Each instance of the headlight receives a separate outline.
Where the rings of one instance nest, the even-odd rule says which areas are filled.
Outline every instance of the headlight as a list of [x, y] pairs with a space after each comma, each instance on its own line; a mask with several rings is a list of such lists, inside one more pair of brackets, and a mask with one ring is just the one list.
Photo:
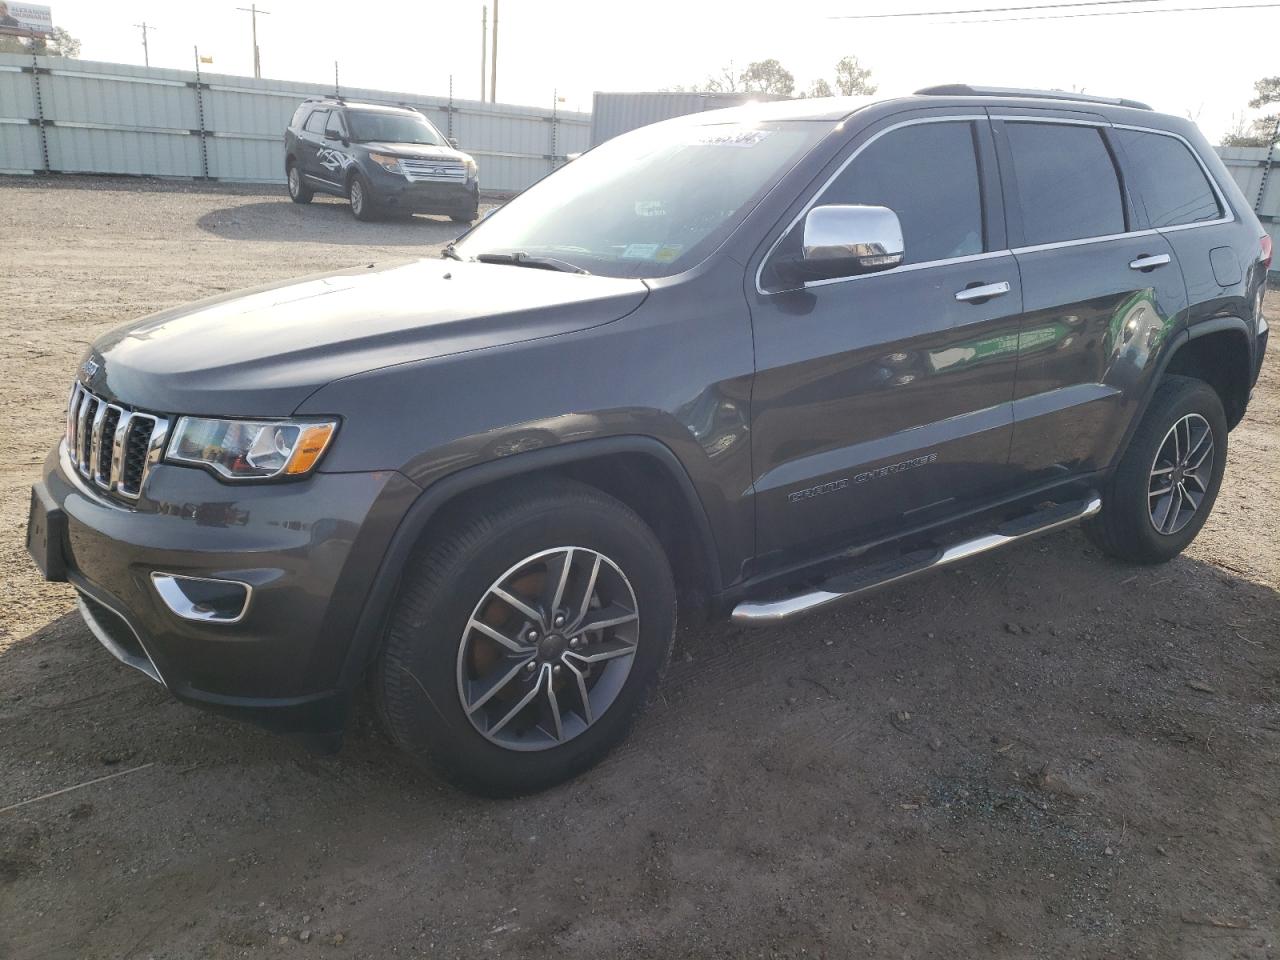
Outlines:
[[372, 152], [370, 152], [369, 158], [374, 162], [389, 172], [395, 174], [401, 174], [403, 171], [400, 163], [400, 159], [395, 156]]
[[221, 476], [233, 480], [304, 476], [312, 471], [324, 453], [337, 428], [337, 421], [309, 421], [295, 420], [261, 421], [212, 419], [183, 416], [178, 421], [167, 450], [166, 460], [173, 463], [198, 465], [210, 468]]
[[466, 156], [463, 161], [467, 181], [474, 179], [478, 176], [478, 166], [476, 162], [472, 157]]

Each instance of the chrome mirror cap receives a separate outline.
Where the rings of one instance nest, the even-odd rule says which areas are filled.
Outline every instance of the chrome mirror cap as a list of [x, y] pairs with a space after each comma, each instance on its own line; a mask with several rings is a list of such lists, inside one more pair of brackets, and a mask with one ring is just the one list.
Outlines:
[[802, 246], [803, 260], [817, 267], [828, 277], [839, 277], [895, 267], [903, 262], [905, 250], [901, 226], [897, 215], [888, 207], [865, 205], [825, 205], [812, 208], [805, 217]]

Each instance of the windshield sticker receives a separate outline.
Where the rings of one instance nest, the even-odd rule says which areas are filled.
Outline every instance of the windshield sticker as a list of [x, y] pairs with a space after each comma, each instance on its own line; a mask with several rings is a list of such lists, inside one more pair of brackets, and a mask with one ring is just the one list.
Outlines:
[[752, 128], [731, 127], [729, 128], [705, 128], [696, 134], [692, 142], [697, 145], [726, 146], [744, 148], [756, 147], [770, 136], [772, 131]]
[[657, 243], [632, 243], [627, 245], [622, 255], [622, 259], [627, 260], [653, 260], [661, 245]]
[[660, 263], [669, 263], [675, 260], [679, 255], [684, 245], [678, 244], [673, 245], [663, 245], [653, 254], [653, 259]]
[[664, 216], [668, 213], [662, 200], [642, 200], [635, 202], [634, 207], [635, 215], [639, 217], [647, 217]]

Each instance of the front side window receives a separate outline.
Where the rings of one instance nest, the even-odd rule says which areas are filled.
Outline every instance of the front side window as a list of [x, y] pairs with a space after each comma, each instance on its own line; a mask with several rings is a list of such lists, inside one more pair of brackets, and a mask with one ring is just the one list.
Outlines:
[[1118, 176], [1100, 129], [1091, 126], [1009, 121], [1005, 125], [1023, 223], [1023, 243], [1029, 246], [1120, 234], [1126, 231], [1123, 201]]
[[1150, 226], [1157, 228], [1219, 219], [1223, 212], [1201, 166], [1184, 143], [1175, 137], [1152, 133], [1120, 129], [1113, 132], [1125, 155], [1128, 179], [1146, 209]]
[[618, 277], [663, 277], [685, 271], [711, 253], [796, 162], [834, 129], [829, 121], [779, 121], [754, 123], [660, 124], [626, 133], [595, 148], [528, 189], [476, 226], [454, 249], [463, 258], [516, 254], [551, 257], [596, 274]]
[[341, 113], [335, 110], [330, 113], [326, 126], [325, 135], [331, 139], [343, 139], [346, 135], [346, 127]]
[[392, 144], [405, 144], [443, 146], [446, 141], [435, 128], [421, 115], [366, 111], [348, 111], [352, 139], [358, 142], [378, 142]]
[[844, 169], [818, 199], [817, 204], [853, 204], [887, 206], [897, 214], [902, 228], [905, 250], [904, 263], [927, 262], [977, 254], [984, 250], [982, 197], [972, 122], [947, 121], [918, 124], [893, 130], [871, 143]]
[[318, 110], [311, 113], [306, 122], [304, 129], [309, 132], [322, 135], [324, 134], [326, 121], [329, 115], [329, 111], [325, 110]]

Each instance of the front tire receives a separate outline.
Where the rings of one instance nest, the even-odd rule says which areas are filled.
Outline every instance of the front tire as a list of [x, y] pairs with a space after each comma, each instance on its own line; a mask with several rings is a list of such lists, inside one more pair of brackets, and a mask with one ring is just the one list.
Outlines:
[[314, 192], [306, 186], [296, 163], [290, 163], [287, 169], [287, 182], [290, 198], [294, 203], [307, 204], [311, 202], [314, 196]]
[[355, 218], [363, 222], [369, 222], [377, 219], [377, 212], [369, 183], [362, 174], [357, 173], [352, 177], [348, 187], [348, 197], [352, 213]]
[[675, 592], [669, 563], [656, 536], [630, 508], [599, 491], [581, 484], [538, 482], [494, 496], [460, 514], [432, 536], [409, 563], [371, 679], [375, 702], [393, 740], [414, 759], [468, 790], [490, 796], [513, 796], [545, 789], [587, 770], [622, 740], [656, 684], [669, 657], [675, 622]]
[[1102, 491], [1103, 511], [1083, 525], [1087, 535], [1104, 553], [1121, 559], [1149, 564], [1166, 562], [1181, 553], [1203, 527], [1215, 502], [1225, 469], [1228, 429], [1220, 398], [1210, 386], [1199, 379], [1170, 375], [1159, 386], [1144, 417], [1135, 432], [1118, 467]]

